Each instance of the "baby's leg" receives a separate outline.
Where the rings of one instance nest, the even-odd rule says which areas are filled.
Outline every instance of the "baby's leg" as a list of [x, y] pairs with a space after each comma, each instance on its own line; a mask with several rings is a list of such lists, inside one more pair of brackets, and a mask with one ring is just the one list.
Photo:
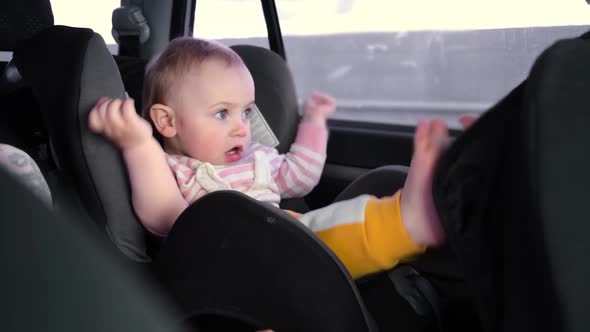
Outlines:
[[432, 183], [435, 167], [440, 155], [448, 145], [449, 140], [447, 126], [441, 119], [420, 123], [417, 128], [414, 139], [414, 153], [406, 181], [401, 195], [401, 210], [403, 223], [411, 239], [418, 245], [431, 247], [443, 244], [445, 240], [445, 235], [435, 208], [432, 192]]

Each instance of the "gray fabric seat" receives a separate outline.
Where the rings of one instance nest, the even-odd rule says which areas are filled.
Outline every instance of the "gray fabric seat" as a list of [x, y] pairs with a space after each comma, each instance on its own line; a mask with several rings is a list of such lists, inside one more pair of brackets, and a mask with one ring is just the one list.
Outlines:
[[[60, 175], [72, 184], [85, 210], [101, 231], [108, 236], [121, 252], [131, 259], [138, 262], [148, 262], [150, 258], [147, 252], [146, 234], [136, 217], [132, 208], [127, 175], [121, 156], [114, 146], [90, 132], [87, 126], [88, 113], [98, 98], [103, 95], [122, 98], [126, 95], [117, 67], [102, 38], [91, 30], [55, 26], [45, 30], [20, 44], [14, 51], [14, 60], [25, 81], [31, 86], [41, 105], [41, 109]], [[37, 54], [44, 54], [44, 62], [38, 61]], [[53, 64], [46, 67], [45, 63]]]

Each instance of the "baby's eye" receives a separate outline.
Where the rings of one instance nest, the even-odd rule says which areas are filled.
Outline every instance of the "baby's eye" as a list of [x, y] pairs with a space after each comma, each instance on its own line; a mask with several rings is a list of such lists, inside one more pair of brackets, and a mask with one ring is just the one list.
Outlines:
[[252, 108], [247, 108], [249, 109], [244, 110], [242, 114], [242, 118], [245, 119], [251, 119], [252, 115], [253, 115], [253, 111]]
[[224, 109], [215, 113], [214, 116], [219, 119], [222, 120], [228, 117], [227, 116], [228, 111]]

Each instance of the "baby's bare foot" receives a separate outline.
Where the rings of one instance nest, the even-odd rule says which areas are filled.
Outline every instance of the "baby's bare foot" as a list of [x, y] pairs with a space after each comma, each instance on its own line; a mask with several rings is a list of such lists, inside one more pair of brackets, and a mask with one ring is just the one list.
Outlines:
[[459, 117], [459, 121], [463, 128], [463, 129], [467, 129], [472, 126], [473, 123], [478, 119], [478, 115], [472, 114], [465, 114]]
[[442, 152], [447, 148], [449, 140], [447, 126], [442, 120], [433, 120], [427, 122], [419, 123], [414, 138], [414, 154], [402, 193], [401, 200], [401, 210], [404, 225], [414, 243], [425, 246], [437, 246], [443, 244], [445, 240], [445, 235], [436, 210], [432, 194], [432, 183], [436, 164]]

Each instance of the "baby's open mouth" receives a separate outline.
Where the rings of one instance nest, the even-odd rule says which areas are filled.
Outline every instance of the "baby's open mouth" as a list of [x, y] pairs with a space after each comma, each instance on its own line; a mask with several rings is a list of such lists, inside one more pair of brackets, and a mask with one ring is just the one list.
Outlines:
[[242, 158], [243, 147], [241, 145], [237, 145], [225, 153], [225, 160], [230, 163], [237, 162]]
[[243, 149], [242, 146], [236, 146], [226, 152], [226, 155], [233, 155], [241, 153]]

